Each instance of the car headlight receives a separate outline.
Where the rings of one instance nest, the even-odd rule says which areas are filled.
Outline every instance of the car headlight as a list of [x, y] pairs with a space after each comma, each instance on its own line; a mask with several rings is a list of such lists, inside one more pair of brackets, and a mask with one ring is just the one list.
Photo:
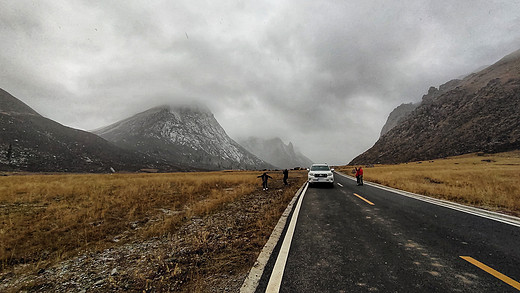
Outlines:
[[310, 172], [309, 171], [308, 176], [314, 176], [314, 173]]
[[328, 176], [328, 177], [332, 177], [333, 175], [333, 173], [329, 173]]

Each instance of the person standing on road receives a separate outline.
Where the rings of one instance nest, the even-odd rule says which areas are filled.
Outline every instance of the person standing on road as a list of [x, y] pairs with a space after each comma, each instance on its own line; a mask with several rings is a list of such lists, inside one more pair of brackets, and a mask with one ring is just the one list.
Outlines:
[[358, 187], [359, 186], [363, 186], [363, 170], [361, 166], [357, 169], [356, 177], [357, 179], [358, 184], [357, 182]]
[[273, 178], [266, 173], [268, 172], [265, 172], [261, 175], [256, 177], [258, 178], [262, 178], [262, 184], [263, 190], [267, 190], [268, 188], [268, 183], [267, 185], [268, 179], [268, 178], [272, 178], [271, 179]]
[[283, 172], [283, 181], [284, 185], [288, 185], [287, 178], [288, 180], [288, 171], [286, 168]]
[[355, 173], [356, 181], [357, 185], [359, 185], [359, 171], [357, 167], [355, 167], [355, 170], [354, 168], [353, 173]]

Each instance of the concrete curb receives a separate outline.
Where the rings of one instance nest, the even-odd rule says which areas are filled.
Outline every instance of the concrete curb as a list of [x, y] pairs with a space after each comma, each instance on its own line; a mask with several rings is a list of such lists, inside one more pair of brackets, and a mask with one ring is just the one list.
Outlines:
[[[397, 189], [368, 181], [364, 181], [364, 185], [368, 185], [392, 192], [405, 196], [430, 203], [474, 215], [504, 223], [518, 227], [520, 227], [520, 218], [487, 210], [480, 208], [465, 205], [445, 200], [439, 199], [434, 198], [410, 192]], [[339, 175], [354, 181], [357, 180], [353, 177], [339, 172], [335, 172]]]
[[281, 236], [286, 225], [288, 217], [293, 209], [294, 205], [301, 194], [303, 190], [307, 183], [304, 183], [296, 193], [286, 208], [274, 229], [273, 230], [267, 242], [264, 246], [257, 259], [257, 260], [251, 269], [242, 286], [240, 290], [241, 293], [254, 293], [258, 286], [266, 265], [269, 260], [271, 255]]

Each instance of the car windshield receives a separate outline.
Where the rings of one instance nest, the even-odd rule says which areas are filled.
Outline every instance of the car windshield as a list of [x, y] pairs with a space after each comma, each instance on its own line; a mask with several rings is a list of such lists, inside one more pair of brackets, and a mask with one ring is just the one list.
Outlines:
[[330, 171], [329, 167], [325, 165], [316, 165], [311, 167], [311, 171]]

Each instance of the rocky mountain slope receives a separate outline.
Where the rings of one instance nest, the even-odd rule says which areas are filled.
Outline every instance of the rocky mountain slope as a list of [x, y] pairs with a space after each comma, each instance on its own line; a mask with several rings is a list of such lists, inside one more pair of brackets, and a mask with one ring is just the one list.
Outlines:
[[437, 89], [432, 87], [423, 98], [419, 106], [397, 125], [385, 134], [381, 136], [374, 146], [351, 161], [350, 164], [387, 163], [397, 163], [432, 159], [480, 151], [489, 152], [499, 152], [520, 149], [520, 49], [503, 58], [496, 63], [479, 72], [470, 75], [461, 80], [453, 80], [441, 86]]
[[286, 146], [281, 139], [277, 137], [272, 139], [263, 139], [255, 137], [249, 137], [248, 139], [240, 140], [239, 143], [246, 149], [261, 159], [281, 169], [289, 169], [297, 167], [309, 167], [312, 163], [312, 161], [300, 152], [296, 150], [291, 142]]
[[171, 164], [150, 159], [147, 155], [138, 154], [118, 148], [107, 141], [91, 133], [67, 127], [42, 116], [25, 104], [0, 88], [0, 170], [9, 171], [65, 172], [110, 172], [110, 168], [117, 170], [135, 171], [144, 168], [159, 168], [163, 170], [182, 170], [180, 168]]
[[273, 167], [250, 153], [229, 137], [210, 111], [202, 107], [189, 106], [171, 107], [170, 105], [153, 108], [103, 128], [92, 131], [118, 146], [127, 149], [158, 157], [162, 159], [180, 164], [209, 169], [261, 169]]
[[381, 137], [393, 128], [401, 123], [411, 112], [417, 108], [418, 104], [410, 103], [406, 104], [402, 104], [393, 110], [390, 114], [386, 122], [381, 131], [380, 136]]

